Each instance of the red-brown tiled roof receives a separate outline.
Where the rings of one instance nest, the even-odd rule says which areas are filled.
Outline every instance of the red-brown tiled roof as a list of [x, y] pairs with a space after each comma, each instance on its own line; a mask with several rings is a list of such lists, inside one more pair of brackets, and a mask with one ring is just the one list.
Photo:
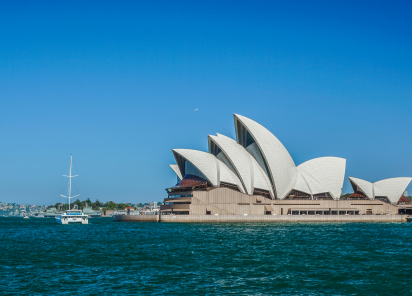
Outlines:
[[408, 198], [402, 195], [400, 199], [399, 198], [399, 202], [410, 202], [412, 201]]
[[362, 194], [358, 193], [354, 193], [349, 196], [351, 198], [355, 198], [366, 197]]
[[180, 187], [188, 187], [205, 186], [207, 185], [207, 181], [203, 180], [203, 179], [193, 175], [185, 175], [183, 179], [181, 181], [177, 186]]

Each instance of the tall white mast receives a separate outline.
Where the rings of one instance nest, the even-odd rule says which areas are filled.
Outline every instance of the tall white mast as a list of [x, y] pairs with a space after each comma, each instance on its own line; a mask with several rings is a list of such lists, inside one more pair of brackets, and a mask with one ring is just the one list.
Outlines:
[[72, 181], [70, 180], [74, 177], [76, 177], [79, 175], [72, 176], [72, 154], [70, 160], [69, 176], [63, 175], [64, 176], [69, 178], [68, 191], [68, 196], [60, 195], [69, 199], [69, 211], [70, 209], [70, 202], [71, 198], [73, 198], [79, 196], [80, 194], [77, 195], [72, 197], [71, 194], [71, 187]]
[[72, 169], [72, 154], [71, 157], [70, 162], [69, 177], [69, 190], [68, 188], [69, 192], [68, 196], [69, 202], [69, 209], [70, 211], [70, 207], [71, 193], [71, 183], [72, 173], [71, 175]]

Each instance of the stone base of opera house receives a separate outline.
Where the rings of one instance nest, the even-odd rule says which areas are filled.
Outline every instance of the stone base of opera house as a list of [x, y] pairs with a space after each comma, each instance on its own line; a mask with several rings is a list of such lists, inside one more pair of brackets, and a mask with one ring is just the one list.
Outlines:
[[266, 223], [285, 222], [406, 222], [408, 215], [325, 215], [321, 216], [301, 215], [272, 216], [266, 215], [249, 215], [245, 216], [235, 215], [214, 215], [212, 216], [206, 215], [130, 215], [115, 215], [113, 222], [154, 222], [177, 223], [239, 223], [257, 223], [262, 222]]
[[257, 223], [264, 222], [268, 223], [277, 222], [406, 222], [407, 215], [343, 215], [332, 215], [316, 216], [294, 215], [280, 216], [258, 215], [243, 216], [233, 215], [217, 215], [212, 216], [200, 215], [162, 215], [159, 222], [163, 222], [194, 223], [198, 222], [207, 223], [211, 223], [215, 222], [222, 223]]
[[259, 195], [249, 195], [233, 190], [226, 188], [214, 188], [210, 190], [198, 191], [193, 190], [187, 191], [169, 193], [167, 198], [164, 199], [164, 204], [160, 206], [160, 210], [163, 214], [188, 215], [259, 215], [268, 215], [287, 216], [288, 214], [295, 215], [343, 215], [347, 214], [352, 215], [366, 215], [370, 214], [375, 215], [395, 215], [400, 212], [397, 206], [378, 200], [362, 200], [358, 199], [348, 200], [318, 199], [289, 199], [275, 200]]
[[116, 222], [159, 222], [159, 215], [114, 215], [113, 217], [113, 221]]
[[220, 187], [201, 191], [194, 190], [168, 193], [168, 198], [164, 198], [164, 204], [160, 206], [160, 215], [115, 216], [113, 221], [120, 222], [317, 222], [405, 222], [408, 215], [399, 215], [399, 207], [379, 200], [364, 200], [356, 199], [350, 200], [314, 199], [291, 199], [275, 200], [259, 195], [249, 195], [227, 188]]

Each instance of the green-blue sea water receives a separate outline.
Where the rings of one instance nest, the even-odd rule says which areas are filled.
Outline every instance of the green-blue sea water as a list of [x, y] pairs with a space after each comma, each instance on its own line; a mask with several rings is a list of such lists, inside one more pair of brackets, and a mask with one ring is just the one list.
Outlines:
[[233, 224], [116, 223], [110, 218], [92, 218], [89, 225], [58, 225], [51, 219], [0, 218], [0, 294], [5, 295], [177, 295], [220, 295], [224, 294], [249, 295], [412, 295], [412, 223], [317, 223]]

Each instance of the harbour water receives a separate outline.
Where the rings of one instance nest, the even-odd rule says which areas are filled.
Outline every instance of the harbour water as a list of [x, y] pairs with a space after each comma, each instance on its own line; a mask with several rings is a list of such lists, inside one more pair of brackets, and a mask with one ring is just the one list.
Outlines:
[[122, 223], [113, 223], [111, 218], [92, 218], [88, 225], [59, 225], [52, 219], [0, 218], [0, 295], [98, 295], [102, 294], [203, 295], [218, 295], [231, 293], [235, 295], [267, 295], [271, 294], [292, 295], [412, 295], [412, 223], [304, 223], [238, 224]]

